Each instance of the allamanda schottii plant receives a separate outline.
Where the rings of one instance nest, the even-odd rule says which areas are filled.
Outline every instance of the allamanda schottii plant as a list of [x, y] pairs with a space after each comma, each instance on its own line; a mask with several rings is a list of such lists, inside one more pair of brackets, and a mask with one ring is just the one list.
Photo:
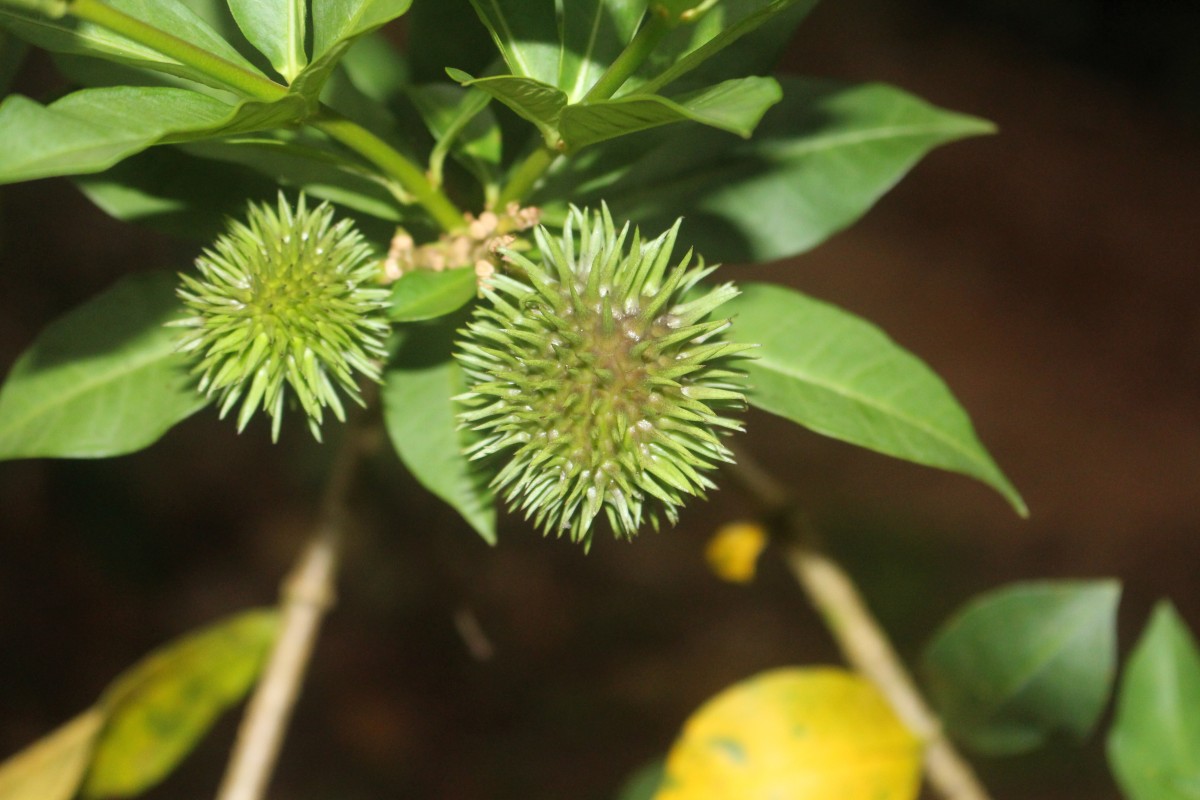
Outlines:
[[[812, 0], [265, 0], [0, 0], [8, 52], [27, 42], [52, 52], [60, 71], [81, 87], [47, 104], [12, 94], [0, 106], [0, 180], [8, 183], [65, 175], [112, 217], [190, 235], [199, 242], [194, 266], [135, 274], [51, 324], [12, 368], [0, 392], [0, 458], [104, 458], [142, 449], [197, 412], [231, 417], [240, 432], [265, 415], [276, 440], [304, 422], [318, 441], [343, 422], [317, 535], [301, 556], [280, 608], [247, 611], [169, 645], [119, 678], [93, 708], [0, 767], [0, 800], [132, 796], [164, 779], [222, 711], [257, 684], [219, 797], [262, 797], [333, 581], [349, 480], [369, 429], [382, 423], [400, 461], [490, 543], [500, 502], [530, 528], [591, 546], [603, 530], [630, 541], [647, 528], [663, 531], [721, 479], [721, 466], [758, 497], [782, 552], [857, 671], [799, 668], [771, 672], [725, 691], [696, 713], [664, 763], [627, 786], [625, 798], [915, 798], [923, 773], [943, 797], [987, 796], [949, 738], [991, 756], [1030, 750], [1056, 731], [1082, 736], [1092, 730], [1111, 692], [1117, 586], [1109, 581], [1023, 584], [974, 601], [937, 635], [923, 659], [932, 712], [842, 571], [813, 545], [782, 487], [734, 448], [743, 408], [754, 405], [826, 436], [986, 482], [1023, 515], [1022, 499], [991, 459], [948, 389], [929, 369], [865, 320], [778, 284], [739, 282], [736, 265], [795, 257], [851, 223], [933, 146], [992, 131], [987, 122], [933, 107], [892, 87], [767, 75]], [[1164, 605], [1132, 660], [1108, 746], [1112, 766], [1128, 797], [1157, 798], [1155, 781], [1198, 779], [1168, 731], [1200, 730], [1193, 702], [1185, 726], [1158, 725], [1139, 710], [1166, 690], [1148, 676], [1170, 662], [1193, 699], [1200, 693], [1200, 660], [1182, 622]], [[720, 575], [744, 580], [768, 535], [759, 523], [722, 529], [708, 551]]]

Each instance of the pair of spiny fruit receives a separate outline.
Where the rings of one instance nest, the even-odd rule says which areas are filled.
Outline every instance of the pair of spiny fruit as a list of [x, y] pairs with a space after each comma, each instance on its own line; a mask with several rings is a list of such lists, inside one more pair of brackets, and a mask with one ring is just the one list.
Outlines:
[[[626, 224], [618, 230], [606, 207], [594, 212], [571, 209], [560, 236], [537, 226], [530, 250], [500, 249], [504, 269], [480, 281], [481, 295], [453, 353], [466, 373], [466, 391], [454, 399], [469, 443], [466, 454], [493, 470], [492, 486], [543, 531], [589, 544], [592, 524], [603, 510], [616, 536], [630, 539], [644, 523], [675, 522], [685, 499], [714, 486], [706, 474], [732, 457], [721, 436], [741, 429], [730, 414], [744, 407], [744, 376], [735, 362], [753, 346], [724, 340], [730, 321], [713, 313], [738, 292], [730, 283], [707, 288], [700, 282], [715, 269], [690, 253], [672, 262], [679, 225], [648, 241]], [[360, 376], [378, 382], [387, 352], [389, 291], [380, 284], [380, 259], [349, 220], [336, 221], [328, 203], [311, 209], [302, 195], [294, 207], [281, 195], [276, 206], [251, 204], [245, 222], [236, 222], [196, 260], [197, 274], [184, 274], [178, 293], [190, 315], [174, 323], [184, 329], [178, 349], [193, 359], [200, 391], [216, 398], [222, 417], [238, 406], [239, 431], [261, 407], [272, 420], [272, 436], [278, 438], [285, 403], [301, 406], [317, 439], [326, 410], [344, 420], [342, 394], [361, 405]]]

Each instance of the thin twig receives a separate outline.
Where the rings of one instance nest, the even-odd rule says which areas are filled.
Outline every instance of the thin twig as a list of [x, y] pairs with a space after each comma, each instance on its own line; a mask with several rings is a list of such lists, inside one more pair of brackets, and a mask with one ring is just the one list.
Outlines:
[[279, 633], [266, 667], [246, 710], [223, 781], [216, 800], [261, 800], [265, 795], [314, 646], [322, 619], [334, 602], [336, 578], [342, 539], [347, 516], [346, 502], [366, 439], [364, 431], [352, 425], [347, 431], [337, 455], [321, 503], [318, 522], [311, 538], [282, 586]]
[[947, 800], [989, 800], [989, 796], [971, 767], [946, 736], [940, 721], [926, 702], [884, 631], [867, 606], [851, 577], [819, 547], [810, 522], [793, 504], [786, 489], [743, 451], [738, 451], [736, 465], [729, 470], [743, 487], [759, 501], [766, 515], [782, 521], [786, 527], [785, 558], [789, 568], [825, 622], [848, 663], [876, 686], [891, 705], [897, 716], [924, 744], [925, 772], [931, 785], [939, 795]]

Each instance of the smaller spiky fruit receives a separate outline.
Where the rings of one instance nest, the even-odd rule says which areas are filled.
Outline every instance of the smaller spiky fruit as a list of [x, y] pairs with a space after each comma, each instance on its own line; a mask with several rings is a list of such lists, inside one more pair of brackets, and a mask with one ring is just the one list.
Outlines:
[[492, 484], [548, 534], [567, 532], [573, 540], [590, 544], [591, 524], [603, 508], [616, 536], [630, 539], [645, 521], [658, 528], [660, 514], [674, 524], [686, 496], [700, 496], [713, 485], [703, 473], [732, 458], [717, 433], [741, 429], [726, 413], [744, 407], [740, 373], [728, 361], [751, 346], [719, 340], [730, 321], [708, 315], [738, 292], [730, 283], [702, 292], [697, 284], [715, 268], [691, 267], [691, 252], [672, 267], [671, 254], [680, 224], [648, 243], [635, 231], [627, 249], [629, 224], [617, 232], [606, 207], [596, 214], [572, 208], [560, 239], [541, 226], [534, 231], [541, 264], [513, 251], [501, 250], [512, 271], [492, 278], [456, 352], [470, 382], [470, 391], [458, 398], [466, 407], [459, 418], [480, 436], [468, 452], [474, 458], [507, 455]]
[[222, 419], [240, 401], [237, 423], [240, 432], [260, 406], [272, 419], [272, 439], [278, 438], [285, 398], [285, 386], [290, 386], [318, 440], [326, 406], [342, 421], [346, 416], [337, 388], [362, 405], [356, 372], [378, 382], [388, 324], [385, 314], [389, 293], [377, 285], [379, 261], [349, 220], [334, 221], [334, 211], [326, 202], [310, 210], [302, 194], [294, 210], [280, 193], [277, 206], [250, 204], [246, 223], [232, 221], [229, 230], [196, 260], [199, 277], [183, 274], [178, 294], [193, 315], [174, 324], [187, 329], [178, 349], [198, 359], [193, 372], [201, 375], [199, 391], [218, 396]]

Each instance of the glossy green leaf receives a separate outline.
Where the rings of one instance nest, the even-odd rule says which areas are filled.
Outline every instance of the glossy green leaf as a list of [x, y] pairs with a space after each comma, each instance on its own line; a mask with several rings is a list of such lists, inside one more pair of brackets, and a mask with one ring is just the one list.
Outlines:
[[997, 489], [1022, 516], [1027, 512], [1023, 501], [980, 443], [964, 410], [937, 375], [913, 355], [898, 346], [874, 325], [847, 312], [779, 285], [742, 283], [742, 295], [728, 302], [720, 312], [734, 317], [733, 339], [761, 345], [746, 363], [750, 404], [791, 420], [818, 433], [902, 459], [971, 476]]
[[385, 374], [381, 394], [386, 428], [393, 445], [402, 462], [422, 485], [451, 506], [491, 545], [496, 541], [494, 500], [484, 475], [464, 454], [469, 434], [461, 428], [456, 418], [457, 410], [452, 398], [466, 390], [465, 379], [458, 364], [451, 356], [457, 319], [445, 319], [436, 324], [419, 326], [406, 330], [399, 350]]
[[174, 294], [175, 279], [167, 273], [133, 275], [48, 326], [16, 363], [0, 391], [0, 459], [43, 457], [107, 457], [132, 452], [152, 444], [170, 428], [205, 405], [207, 401], [195, 389], [185, 361], [174, 352], [175, 332], [163, 324], [178, 316], [180, 308]]
[[565, 4], [559, 20], [559, 34], [562, 45], [556, 85], [566, 93], [572, 103], [582, 99], [632, 38], [646, 9], [646, 0], [575, 0]]
[[557, 126], [559, 116], [567, 101], [566, 94], [554, 86], [535, 79], [515, 76], [499, 76], [483, 78], [475, 78], [459, 70], [447, 69], [448, 75], [463, 85], [477, 88], [487, 93], [536, 126], [549, 146], [556, 146], [559, 136]]
[[446, 315], [459, 309], [475, 298], [477, 291], [477, 280], [473, 269], [468, 266], [440, 271], [416, 270], [405, 274], [392, 285], [389, 314], [392, 320], [398, 322], [412, 322], [432, 319]]
[[1200, 647], [1170, 602], [1162, 601], [1157, 606], [1145, 631], [1128, 659], [1118, 695], [1115, 718], [1107, 740], [1109, 762], [1127, 800], [1200, 800]]
[[[777, 26], [782, 16], [786, 21], [781, 30], [786, 34], [816, 5], [816, 0], [722, 0], [706, 10], [696, 23], [677, 26], [658, 47], [639, 72], [624, 85], [622, 92], [654, 93], [692, 71], [767, 23]], [[727, 60], [743, 74], [770, 70], [777, 48], [764, 48], [760, 46], [743, 53], [750, 56]], [[719, 68], [703, 76], [708, 81], [731, 77]], [[764, 62], [758, 61], [764, 54], [769, 58]], [[680, 5], [693, 6], [697, 3], [688, 2]]]
[[514, 76], [525, 77], [553, 86], [557, 85], [560, 60], [558, 27], [554, 0], [470, 0], [480, 19], [488, 29], [505, 62]]
[[544, 206], [567, 196], [576, 204], [596, 204], [605, 199], [615, 215], [636, 221], [646, 230], [665, 229], [681, 214], [685, 219], [682, 236], [709, 260], [739, 263], [772, 260], [806, 251], [857, 220], [931, 148], [950, 141], [991, 131], [989, 123], [939, 109], [894, 88], [876, 84], [852, 86], [799, 78], [783, 78], [784, 100], [768, 111], [749, 142], [716, 131], [693, 127], [649, 132], [598, 146], [600, 150], [560, 166], [531, 200]]
[[241, 699], [257, 678], [276, 635], [278, 613], [271, 609], [243, 612], [173, 642], [142, 660], [112, 683], [100, 701], [109, 718], [99, 739], [84, 785], [84, 798], [130, 797], [161, 781], [193, 747], [225, 710]]
[[10, 144], [0, 152], [0, 184], [46, 177], [99, 172], [136, 153], [163, 141], [182, 141], [272, 127], [299, 119], [305, 111], [300, 102], [259, 103], [250, 101], [233, 107], [202, 94], [181, 89], [161, 87], [117, 87], [79, 90], [45, 107], [20, 95], [9, 96], [0, 106], [0, 139]]
[[269, 60], [273, 68], [290, 83], [307, 63], [305, 44], [307, 13], [307, 3], [303, 0], [228, 0], [230, 10], [248, 41]]
[[619, 99], [570, 105], [562, 109], [558, 125], [561, 136], [568, 150], [575, 150], [590, 144], [669, 123], [688, 120], [734, 133], [745, 138], [749, 138], [765, 112], [781, 99], [781, 88], [773, 78], [749, 77], [730, 80], [675, 100], [651, 95], [626, 96]]
[[95, 205], [115, 219], [140, 224], [207, 244], [227, 229], [229, 217], [242, 217], [250, 200], [273, 200], [278, 190], [275, 182], [245, 168], [190, 156], [174, 147], [157, 147], [136, 155], [101, 173], [76, 177], [75, 184]]
[[0, 800], [70, 800], [75, 796], [91, 758], [95, 743], [105, 719], [101, 709], [92, 708], [0, 764]]
[[931, 696], [950, 735], [983, 754], [1002, 755], [1024, 752], [1042, 746], [1051, 734], [1060, 731], [1080, 741], [1091, 732], [1108, 700], [1116, 667], [1116, 610], [1121, 590], [1116, 580], [1018, 583], [977, 597], [945, 623], [924, 654], [924, 670]]
[[[25, 40], [50, 51], [90, 56], [115, 61], [132, 66], [171, 74], [209, 85], [226, 88], [201, 72], [99, 26], [67, 17], [55, 20], [34, 14], [25, 14], [8, 7], [0, 7], [0, 24]], [[163, 29], [207, 52], [218, 56], [248, 71], [261, 75], [259, 71], [185, 3], [158, 0], [107, 0], [107, 4], [119, 11]]]

